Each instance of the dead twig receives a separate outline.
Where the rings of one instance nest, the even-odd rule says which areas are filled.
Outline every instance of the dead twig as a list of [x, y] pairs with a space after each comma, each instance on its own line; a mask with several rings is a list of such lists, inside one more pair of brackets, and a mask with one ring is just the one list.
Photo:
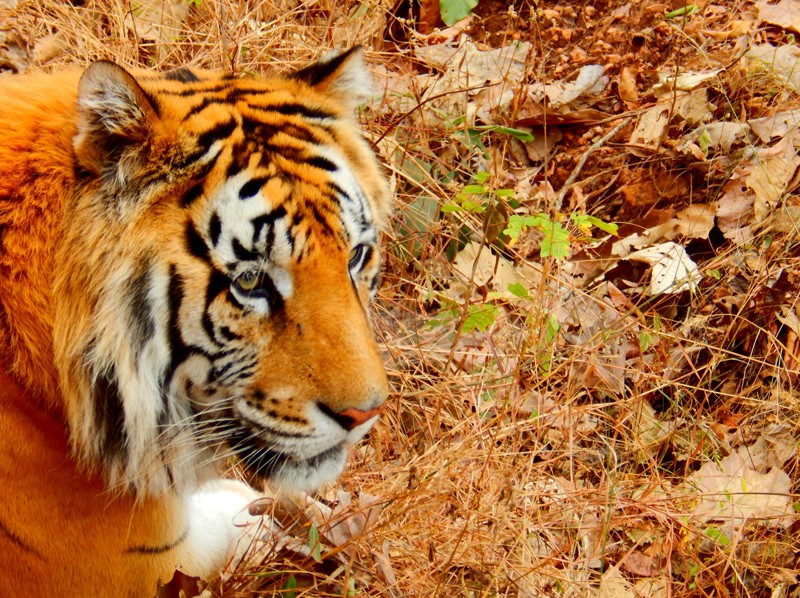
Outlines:
[[553, 207], [556, 211], [560, 211], [567, 193], [576, 180], [590, 155], [604, 145], [633, 119], [629, 117], [624, 119], [613, 128], [605, 135], [594, 143], [586, 150], [562, 187], [557, 196]]

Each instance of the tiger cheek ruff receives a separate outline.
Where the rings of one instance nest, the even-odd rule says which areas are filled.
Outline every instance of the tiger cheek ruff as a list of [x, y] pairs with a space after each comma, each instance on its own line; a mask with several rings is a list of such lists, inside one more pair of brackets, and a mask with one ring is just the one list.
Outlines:
[[[0, 422], [0, 596], [153, 596], [159, 582], [168, 580], [175, 568], [210, 580], [237, 556], [241, 533], [255, 533], [247, 507], [265, 483], [309, 492], [341, 473], [350, 447], [374, 425], [389, 388], [366, 311], [376, 287], [380, 261], [379, 235], [388, 218], [390, 199], [386, 179], [352, 117], [356, 101], [369, 93], [360, 49], [354, 48], [281, 78], [242, 77], [185, 69], [163, 74], [127, 70], [110, 62], [96, 62], [85, 70], [11, 77], [0, 80]], [[220, 479], [219, 468], [232, 456], [247, 470], [253, 485]]]

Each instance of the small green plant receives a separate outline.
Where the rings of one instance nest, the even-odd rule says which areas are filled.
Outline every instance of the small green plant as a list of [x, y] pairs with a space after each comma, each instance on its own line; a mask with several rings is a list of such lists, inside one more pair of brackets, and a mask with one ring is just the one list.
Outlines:
[[666, 19], [669, 20], [675, 19], [681, 17], [687, 17], [692, 15], [698, 11], [699, 7], [694, 4], [690, 4], [669, 12], [665, 16]]
[[291, 574], [286, 581], [282, 586], [279, 592], [282, 598], [295, 598], [297, 585], [297, 579]]
[[462, 325], [462, 332], [469, 333], [476, 329], [483, 332], [495, 322], [501, 310], [495, 305], [488, 302], [483, 304], [474, 304], [469, 306], [468, 314]]
[[488, 172], [480, 171], [473, 176], [474, 184], [465, 185], [460, 193], [456, 194], [453, 199], [453, 203], [445, 204], [441, 209], [444, 213], [463, 212], [461, 211], [479, 214], [483, 213], [491, 206], [493, 201], [506, 201], [514, 198], [514, 189], [494, 189], [484, 184], [491, 178]]
[[[529, 227], [539, 229], [544, 235], [540, 248], [540, 257], [553, 257], [557, 259], [564, 259], [569, 256], [571, 246], [570, 233], [561, 222], [552, 219], [550, 215], [545, 213], [524, 216], [516, 214], [510, 216], [506, 228], [503, 232], [515, 242], [521, 233]], [[617, 225], [604, 222], [596, 217], [584, 214], [572, 213], [569, 218], [580, 234], [589, 235], [593, 226], [607, 233], [617, 235]]]
[[309, 528], [308, 535], [309, 540], [310, 556], [318, 563], [322, 563], [321, 552], [321, 546], [318, 528], [312, 523]]
[[440, 14], [443, 22], [449, 26], [451, 26], [468, 16], [478, 3], [478, 0], [440, 0]]
[[706, 537], [712, 540], [721, 546], [727, 546], [731, 544], [731, 540], [725, 535], [723, 531], [716, 527], [709, 527], [704, 532]]
[[570, 248], [569, 233], [560, 222], [553, 221], [548, 214], [541, 213], [529, 216], [523, 216], [515, 214], [510, 216], [507, 227], [503, 232], [515, 241], [523, 231], [529, 227], [537, 228], [545, 235], [540, 247], [540, 256], [561, 259], [568, 257]]
[[645, 353], [652, 343], [653, 337], [649, 332], [643, 330], [639, 334], [639, 340], [640, 352]]
[[543, 345], [539, 353], [539, 369], [542, 374], [548, 374], [552, 366], [552, 348], [556, 338], [560, 330], [560, 325], [554, 314], [548, 314], [547, 317]]

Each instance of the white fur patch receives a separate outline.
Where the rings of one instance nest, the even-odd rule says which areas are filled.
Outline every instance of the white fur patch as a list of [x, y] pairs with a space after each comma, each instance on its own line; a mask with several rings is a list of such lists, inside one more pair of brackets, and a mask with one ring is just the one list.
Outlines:
[[214, 480], [205, 484], [187, 497], [187, 508], [189, 520], [189, 534], [179, 547], [175, 565], [185, 573], [206, 576], [210, 573], [215, 574], [231, 561], [242, 557], [247, 550], [253, 535], [258, 533], [262, 520], [261, 516], [248, 515], [248, 505], [263, 496], [244, 483], [232, 480]]

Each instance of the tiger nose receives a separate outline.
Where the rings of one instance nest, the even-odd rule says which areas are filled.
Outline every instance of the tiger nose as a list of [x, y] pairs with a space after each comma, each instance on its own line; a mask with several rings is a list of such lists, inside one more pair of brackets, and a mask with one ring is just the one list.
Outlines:
[[338, 412], [333, 411], [330, 407], [322, 403], [319, 403], [320, 410], [336, 422], [347, 431], [350, 431], [380, 414], [382, 406], [373, 409], [363, 410], [352, 407]]

